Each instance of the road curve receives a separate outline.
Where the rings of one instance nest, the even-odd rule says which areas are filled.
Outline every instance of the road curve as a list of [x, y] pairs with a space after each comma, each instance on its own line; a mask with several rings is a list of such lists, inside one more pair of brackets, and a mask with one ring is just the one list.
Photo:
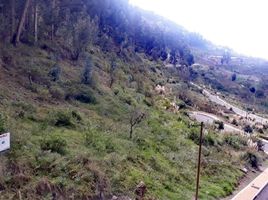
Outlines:
[[268, 200], [268, 183], [260, 192], [253, 200]]
[[265, 118], [257, 115], [246, 112], [246, 111], [239, 108], [238, 107], [231, 104], [222, 99], [217, 95], [214, 95], [212, 94], [207, 90], [194, 83], [191, 82], [191, 84], [201, 90], [202, 90], [202, 93], [209, 98], [209, 100], [219, 105], [221, 105], [227, 108], [228, 109], [232, 109], [236, 114], [240, 116], [245, 117], [252, 119], [255, 119], [255, 122], [258, 122], [264, 124], [268, 124], [268, 119]]
[[[268, 175], [268, 168], [267, 168], [257, 177], [249, 184], [242, 190], [233, 198], [230, 200], [268, 200], [268, 196], [265, 196], [267, 191]], [[259, 199], [256, 198], [260, 195]]]
[[[189, 113], [190, 117], [193, 118], [199, 122], [205, 122], [203, 123], [211, 125], [216, 121], [224, 121], [215, 115], [208, 113], [198, 111], [194, 111]], [[224, 128], [223, 132], [236, 132], [243, 133], [243, 131], [227, 123], [224, 123]]]

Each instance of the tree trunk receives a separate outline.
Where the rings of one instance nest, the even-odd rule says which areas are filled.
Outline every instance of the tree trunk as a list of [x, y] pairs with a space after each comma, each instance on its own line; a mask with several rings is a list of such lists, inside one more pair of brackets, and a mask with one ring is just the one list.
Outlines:
[[114, 78], [112, 74], [111, 77], [109, 86], [111, 89], [114, 83]]
[[12, 41], [13, 34], [14, 36], [15, 28], [15, 0], [10, 0], [10, 5], [11, 11], [10, 18], [11, 22], [10, 37]]
[[17, 30], [17, 31], [14, 36], [13, 39], [13, 44], [16, 46], [20, 41], [20, 37], [22, 30], [26, 17], [27, 12], [30, 2], [30, 0], [26, 0], [24, 6], [21, 18], [20, 19], [19, 24]]
[[55, 24], [54, 22], [55, 18], [55, 12], [56, 0], [52, 0], [52, 4], [51, 7], [52, 11], [52, 15], [50, 16], [52, 16], [51, 31], [51, 39], [53, 42], [54, 38]]
[[34, 42], [37, 43], [38, 39], [38, 4], [37, 0], [35, 1], [34, 10]]
[[132, 139], [133, 130], [133, 126], [131, 124], [130, 129], [130, 133], [129, 138]]

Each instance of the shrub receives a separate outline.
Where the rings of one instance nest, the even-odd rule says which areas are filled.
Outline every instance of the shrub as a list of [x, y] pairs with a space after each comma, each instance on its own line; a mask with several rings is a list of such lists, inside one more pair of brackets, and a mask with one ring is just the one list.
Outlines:
[[120, 92], [121, 91], [117, 88], [114, 88], [113, 93], [114, 91], [114, 95], [118, 95]]
[[82, 103], [91, 104], [96, 104], [97, 102], [97, 100], [92, 90], [90, 89], [81, 88], [81, 85], [75, 85], [77, 86], [73, 86], [67, 89], [69, 90], [67, 91], [65, 96], [65, 100], [76, 100]]
[[261, 159], [259, 157], [256, 152], [251, 151], [247, 151], [242, 157], [242, 159], [246, 161], [248, 165], [249, 163], [249, 165], [254, 168], [258, 168], [259, 167], [261, 163]]
[[264, 98], [265, 96], [264, 91], [260, 90], [257, 90], [255, 94], [256, 98]]
[[[218, 144], [218, 140], [216, 138], [215, 134], [211, 133], [207, 133], [209, 134], [204, 134], [203, 137], [202, 144], [205, 146], [214, 146]], [[192, 131], [188, 134], [188, 138], [193, 141], [198, 145], [199, 145], [199, 141], [200, 135], [199, 131]]]
[[193, 141], [197, 144], [199, 144], [199, 138], [200, 136], [198, 132], [196, 131], [191, 131], [188, 135], [188, 139], [189, 139]]
[[74, 125], [72, 121], [72, 115], [71, 117], [70, 113], [64, 112], [57, 112], [56, 116], [56, 120], [54, 124], [56, 126], [60, 126], [58, 127], [64, 126], [62, 127], [66, 127], [70, 126], [68, 127], [74, 126]]
[[120, 96], [120, 100], [129, 105], [135, 105], [136, 103], [135, 99], [131, 96], [127, 94]]
[[152, 99], [146, 98], [142, 101], [149, 107], [150, 107], [154, 105], [154, 101]]
[[77, 120], [78, 121], [82, 121], [82, 118], [80, 114], [76, 111], [72, 111], [71, 113], [73, 118]]
[[239, 136], [235, 135], [226, 135], [224, 138], [224, 143], [238, 150], [246, 146], [247, 146], [247, 142], [246, 139], [243, 138]]
[[41, 141], [41, 149], [44, 151], [49, 151], [58, 153], [62, 155], [66, 153], [66, 149], [67, 143], [65, 139], [64, 141], [64, 139], [57, 136], [52, 136], [52, 137], [45, 139]]
[[80, 93], [82, 94], [78, 94], [74, 96], [75, 100], [79, 101], [83, 103], [90, 104], [96, 104], [97, 102], [96, 98], [95, 97], [92, 93]]
[[57, 87], [51, 87], [49, 90], [50, 93], [53, 98], [59, 100], [63, 100], [64, 98], [64, 91], [61, 89]]
[[0, 133], [4, 133], [6, 130], [5, 124], [5, 120], [2, 114], [0, 114]]
[[57, 64], [56, 63], [50, 71], [49, 70], [49, 75], [52, 79], [52, 81], [58, 81], [60, 79], [61, 69], [59, 65]]
[[231, 123], [236, 126], [238, 126], [238, 123], [236, 119], [233, 119]]
[[103, 152], [110, 153], [115, 151], [115, 146], [110, 139], [106, 137], [97, 131], [96, 129], [90, 128], [85, 134], [85, 143], [87, 147], [91, 147], [98, 151], [99, 152]]
[[221, 121], [217, 121], [214, 123], [218, 125], [218, 129], [221, 130], [225, 129], [224, 128], [224, 123]]
[[237, 77], [235, 73], [232, 75], [232, 76], [231, 80], [234, 81], [235, 81]]
[[244, 128], [244, 131], [247, 133], [252, 133], [253, 131], [252, 127], [250, 125], [246, 125]]
[[256, 91], [255, 87], [252, 87], [249, 89], [251, 93], [255, 93]]
[[42, 152], [42, 154], [37, 156], [36, 157], [36, 166], [34, 167], [38, 168], [39, 171], [43, 171], [45, 173], [52, 173], [52, 170], [55, 170], [53, 163], [59, 159], [60, 159], [61, 155], [60, 155], [56, 152], [52, 153], [48, 152]]
[[[51, 119], [49, 119], [51, 124], [55, 126], [62, 127], [75, 127], [77, 123], [78, 123], [83, 120], [82, 119], [81, 115], [75, 111], [58, 111], [55, 113], [51, 113], [51, 115], [48, 117], [51, 117]], [[52, 118], [51, 116], [52, 115]]]
[[203, 145], [208, 146], [213, 146], [217, 145], [218, 141], [217, 140], [215, 134], [211, 133], [207, 133], [209, 134], [205, 134], [203, 138]]
[[258, 151], [264, 151], [264, 147], [265, 145], [262, 140], [258, 140], [257, 143], [257, 147]]
[[93, 67], [92, 60], [90, 57], [87, 57], [85, 60], [84, 68], [84, 72], [83, 70], [81, 81], [83, 84], [90, 85], [92, 84], [92, 71]]

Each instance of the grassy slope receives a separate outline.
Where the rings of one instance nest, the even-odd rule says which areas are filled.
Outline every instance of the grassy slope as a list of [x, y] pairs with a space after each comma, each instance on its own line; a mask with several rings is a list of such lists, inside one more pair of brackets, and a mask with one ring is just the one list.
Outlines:
[[[6, 119], [6, 127], [12, 134], [12, 149], [1, 157], [0, 186], [3, 189], [0, 194], [0, 199], [18, 199], [19, 191], [24, 199], [49, 199], [54, 191], [58, 199], [81, 199], [96, 196], [101, 190], [107, 194], [126, 195], [133, 197], [135, 187], [140, 181], [144, 181], [148, 188], [147, 197], [159, 199], [191, 199], [194, 193], [197, 151], [198, 147], [194, 141], [197, 137], [194, 133], [198, 133], [198, 129], [191, 126], [192, 123], [183, 112], [174, 114], [163, 109], [169, 100], [165, 100], [160, 96], [153, 93], [145, 96], [146, 92], [153, 88], [159, 80], [165, 79], [158, 69], [156, 73], [151, 71], [150, 67], [159, 66], [159, 63], [154, 63], [147, 60], [141, 55], [129, 56], [128, 62], [118, 59], [117, 81], [111, 90], [107, 87], [109, 66], [109, 60], [115, 55], [109, 54], [103, 54], [98, 48], [92, 47], [94, 53], [92, 57], [95, 64], [95, 71], [98, 78], [98, 83], [94, 90], [80, 83], [80, 75], [83, 69], [80, 64], [75, 66], [67, 60], [62, 60], [60, 64], [62, 68], [61, 80], [55, 83], [51, 81], [47, 75], [52, 65], [51, 56], [47, 51], [32, 47], [22, 46], [17, 49], [6, 47], [5, 55], [10, 56], [12, 61], [6, 68], [0, 67], [1, 95], [0, 108]], [[242, 174], [239, 170], [240, 164], [240, 156], [245, 147], [236, 150], [224, 143], [224, 137], [210, 132], [206, 137], [206, 143], [203, 153], [203, 162], [200, 199], [214, 199], [230, 194], [234, 188]], [[129, 114], [135, 105], [146, 111], [148, 117], [134, 129], [134, 139], [129, 139]], [[98, 104], [85, 104], [73, 100], [65, 101], [64, 97], [67, 93], [81, 91], [96, 96]], [[62, 153], [50, 151], [44, 151], [44, 144], [57, 140], [67, 144]], [[71, 124], [63, 126], [54, 126], [61, 115]], [[27, 76], [30, 70], [37, 77], [35, 82], [30, 86]], [[128, 81], [130, 73], [134, 77], [134, 81]], [[153, 106], [149, 106], [144, 102], [153, 102]], [[143, 83], [141, 88], [138, 87], [140, 79]], [[193, 140], [188, 139], [190, 135], [194, 135]], [[44, 86], [48, 81], [50, 88]], [[54, 91], [59, 92], [53, 98]]]

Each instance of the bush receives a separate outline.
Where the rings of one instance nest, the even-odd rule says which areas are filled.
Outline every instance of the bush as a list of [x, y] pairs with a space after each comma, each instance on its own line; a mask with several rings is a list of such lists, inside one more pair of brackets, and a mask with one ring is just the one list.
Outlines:
[[232, 76], [231, 80], [234, 81], [235, 81], [237, 77], [235, 73], [232, 75]]
[[54, 124], [55, 126], [64, 127], [70, 127], [74, 126], [73, 122], [72, 121], [72, 115], [71, 117], [70, 113], [64, 112], [57, 112], [56, 116], [56, 120]]
[[74, 96], [75, 100], [79, 101], [83, 103], [90, 104], [96, 104], [97, 102], [96, 98], [95, 97], [92, 93], [80, 93], [82, 94], [78, 94]]
[[84, 70], [82, 74], [81, 81], [83, 84], [90, 85], [92, 84], [92, 73], [93, 65], [91, 57], [86, 57], [84, 66]]
[[224, 130], [224, 123], [221, 121], [217, 121], [214, 123], [218, 125], [218, 129], [220, 130]]
[[[52, 114], [48, 117], [51, 117], [51, 119], [49, 119], [51, 124], [58, 127], [70, 127], [72, 128], [76, 126], [76, 124], [82, 121], [82, 118], [80, 114], [75, 111], [58, 111], [55, 113], [50, 113]], [[53, 115], [53, 117], [50, 116]]]
[[261, 159], [259, 157], [256, 152], [251, 151], [247, 151], [242, 157], [242, 159], [246, 161], [248, 165], [249, 163], [249, 165], [254, 168], [258, 168], [259, 167], [261, 163]]
[[0, 114], [0, 134], [5, 132], [6, 130], [5, 124], [5, 120], [2, 114]]
[[57, 64], [56, 63], [50, 71], [49, 70], [49, 75], [52, 79], [53, 82], [54, 80], [54, 82], [59, 80], [60, 79], [61, 69], [59, 65]]
[[244, 128], [244, 131], [247, 133], [252, 133], [253, 131], [252, 127], [250, 125], [246, 125]]
[[94, 92], [93, 90], [88, 88], [89, 87], [82, 87], [84, 86], [80, 84], [78, 85], [71, 84], [67, 89], [66, 93], [65, 100], [76, 100], [82, 103], [91, 104], [96, 104], [97, 102], [97, 100], [94, 94]]
[[41, 149], [44, 151], [49, 151], [58, 153], [62, 155], [66, 153], [66, 149], [67, 143], [65, 139], [64, 141], [64, 139], [57, 136], [53, 136], [47, 139], [42, 140], [41, 143]]
[[82, 121], [82, 118], [80, 114], [76, 111], [72, 111], [71, 113], [73, 118], [77, 120], [78, 121]]
[[110, 139], [106, 137], [97, 131], [96, 129], [90, 128], [85, 134], [85, 143], [87, 147], [91, 147], [98, 151], [99, 152], [103, 152], [110, 153], [115, 151], [115, 146]]
[[236, 126], [238, 126], [238, 123], [236, 119], [233, 119], [231, 123]]
[[125, 95], [120, 96], [120, 100], [129, 105], [135, 105], [136, 103], [135, 99], [131, 96], [127, 94], [123, 94]]
[[191, 131], [188, 135], [188, 139], [192, 140], [193, 141], [195, 142], [193, 143], [199, 144], [199, 138], [200, 136], [198, 132], [196, 131]]
[[[204, 146], [214, 146], [218, 144], [218, 140], [216, 139], [216, 135], [212, 133], [207, 133], [209, 134], [204, 134], [203, 137], [203, 142], [202, 142]], [[199, 131], [192, 131], [188, 134], [188, 138], [193, 141], [198, 145], [199, 145], [199, 141], [200, 135]]]
[[52, 87], [49, 89], [50, 95], [51, 93], [52, 98], [59, 100], [63, 100], [64, 99], [64, 95], [65, 95], [63, 90], [57, 87]]
[[257, 143], [257, 147], [258, 151], [264, 151], [264, 147], [265, 145], [262, 140], [258, 140]]
[[242, 148], [247, 146], [247, 142], [246, 139], [243, 138], [239, 136], [235, 135], [226, 135], [224, 138], [224, 142], [225, 144], [230, 146], [237, 150], [242, 149]]
[[255, 93], [256, 91], [255, 87], [252, 87], [249, 89], [251, 93]]
[[257, 90], [255, 94], [256, 98], [264, 98], [265, 96], [264, 91], [260, 90]]
[[213, 146], [217, 145], [218, 141], [217, 140], [215, 134], [211, 133], [207, 133], [209, 134], [205, 134], [203, 138], [203, 145], [208, 146]]
[[120, 92], [121, 91], [117, 88], [114, 88], [113, 93], [114, 91], [114, 95], [118, 95]]

